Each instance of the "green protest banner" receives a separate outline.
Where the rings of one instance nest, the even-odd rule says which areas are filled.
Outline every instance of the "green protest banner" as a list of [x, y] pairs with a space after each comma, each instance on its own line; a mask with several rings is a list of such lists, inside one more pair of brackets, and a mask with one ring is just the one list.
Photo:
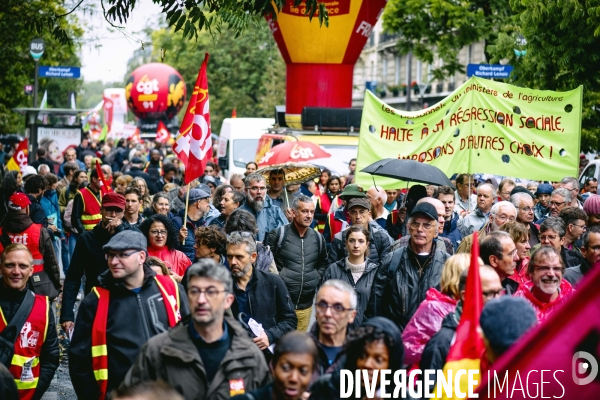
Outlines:
[[[426, 109], [412, 112], [397, 110], [387, 105], [370, 92], [366, 90], [363, 109], [358, 150], [357, 171], [377, 161], [387, 158], [409, 158], [434, 165], [450, 176], [455, 173], [483, 173], [537, 180], [558, 180], [566, 176], [577, 176], [580, 147], [582, 104], [582, 87], [566, 92], [533, 90], [480, 78], [472, 77], [441, 102]], [[387, 189], [403, 187], [398, 180], [375, 176], [376, 185]], [[364, 188], [373, 185], [373, 176], [358, 172], [356, 182]]]

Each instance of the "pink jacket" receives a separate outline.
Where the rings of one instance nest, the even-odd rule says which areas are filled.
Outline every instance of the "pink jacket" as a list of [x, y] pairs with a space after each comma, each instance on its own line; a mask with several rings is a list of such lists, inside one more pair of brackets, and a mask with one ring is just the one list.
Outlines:
[[188, 257], [182, 252], [174, 249], [170, 250], [165, 246], [161, 248], [157, 248], [150, 246], [148, 248], [148, 256], [153, 256], [158, 258], [162, 260], [166, 264], [167, 268], [177, 275], [182, 276], [188, 268], [192, 263]]
[[455, 311], [457, 300], [440, 292], [435, 288], [431, 288], [427, 291], [425, 300], [420, 305], [408, 323], [402, 334], [403, 343], [405, 348], [405, 364], [410, 366], [419, 363], [425, 346], [434, 334], [440, 330], [443, 318], [448, 314]]

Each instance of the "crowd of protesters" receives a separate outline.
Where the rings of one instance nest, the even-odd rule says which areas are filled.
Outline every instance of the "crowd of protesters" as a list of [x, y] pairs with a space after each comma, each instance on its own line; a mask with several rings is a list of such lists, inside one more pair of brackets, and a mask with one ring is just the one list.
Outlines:
[[[454, 175], [455, 188], [415, 185], [408, 190], [359, 187], [354, 181], [356, 160], [350, 160], [348, 174], [338, 176], [325, 169], [317, 180], [285, 187], [284, 171], [276, 169], [264, 174], [250, 161], [245, 174], [224, 178], [215, 159], [207, 163], [204, 176], [183, 186], [184, 167], [169, 149], [150, 143], [135, 146], [124, 140], [97, 145], [87, 140], [65, 152], [63, 163], [50, 163], [43, 147], [38, 150], [35, 162], [21, 171], [4, 171], [0, 188], [1, 308], [0, 336], [14, 343], [14, 357], [0, 357], [14, 381], [19, 398], [41, 399], [58, 367], [59, 350], [51, 303], [60, 298], [60, 327], [69, 338], [69, 372], [78, 398], [146, 398], [144, 393], [162, 393], [169, 398], [202, 399], [261, 399], [340, 398], [340, 369], [442, 369], [462, 312], [474, 233], [479, 232], [481, 295], [485, 304], [480, 323], [487, 343], [481, 364], [489, 366], [533, 326], [543, 322], [568, 297], [600, 258], [600, 203], [596, 181], [588, 178], [583, 189], [575, 178], [566, 177], [559, 182], [526, 182], [461, 174]], [[102, 184], [113, 189], [102, 196]]]

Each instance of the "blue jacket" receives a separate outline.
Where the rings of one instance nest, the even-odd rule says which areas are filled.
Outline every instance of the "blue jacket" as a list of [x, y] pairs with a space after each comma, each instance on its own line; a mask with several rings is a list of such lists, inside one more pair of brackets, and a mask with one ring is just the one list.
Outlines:
[[[221, 214], [210, 204], [210, 209], [203, 217], [196, 221], [192, 221], [187, 215], [186, 227], [188, 231], [188, 234], [183, 245], [178, 241], [177, 249], [183, 252], [190, 260], [194, 260], [196, 257], [196, 252], [194, 248], [195, 242], [195, 230], [202, 226], [208, 226], [211, 220], [219, 216]], [[181, 210], [176, 217], [172, 218], [178, 232], [183, 226], [183, 221], [185, 210]]]
[[256, 237], [256, 240], [263, 242], [267, 233], [281, 226], [288, 224], [288, 221], [280, 207], [273, 204], [271, 198], [267, 195], [265, 197], [263, 209], [258, 214], [249, 206], [247, 202], [239, 208], [249, 211], [256, 219], [259, 231]]
[[[66, 160], [64, 163], [60, 165], [58, 175], [59, 178], [63, 178], [65, 177], [64, 170], [64, 165], [66, 164]], [[81, 161], [77, 159], [74, 161], [79, 165], [79, 169], [86, 171], [86, 167], [85, 164]]]
[[49, 224], [56, 225], [60, 232], [62, 237], [63, 228], [58, 201], [58, 196], [55, 190], [46, 190], [40, 200], [40, 204], [44, 210], [46, 216], [49, 220]]
[[440, 236], [447, 238], [451, 241], [455, 251], [455, 253], [462, 239], [462, 237], [457, 225], [460, 217], [459, 213], [453, 212], [452, 218], [450, 222], [446, 221], [443, 232]]

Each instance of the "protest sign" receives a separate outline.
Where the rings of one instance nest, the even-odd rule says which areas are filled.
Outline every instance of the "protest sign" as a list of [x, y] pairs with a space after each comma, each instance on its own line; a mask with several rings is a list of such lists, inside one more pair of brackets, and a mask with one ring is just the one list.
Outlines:
[[[582, 105], [582, 87], [566, 92], [543, 91], [524, 88], [480, 78], [472, 77], [441, 102], [426, 109], [412, 112], [397, 110], [384, 103], [368, 90], [365, 94], [358, 151], [357, 171], [377, 161], [387, 158], [408, 158], [428, 163], [439, 168], [449, 176], [455, 173], [485, 173], [539, 180], [559, 180], [566, 176], [577, 176], [580, 146]], [[388, 178], [375, 177], [376, 184], [388, 189], [401, 187], [400, 181]], [[357, 173], [357, 181], [359, 185], [367, 187], [374, 183], [370, 174]]]

